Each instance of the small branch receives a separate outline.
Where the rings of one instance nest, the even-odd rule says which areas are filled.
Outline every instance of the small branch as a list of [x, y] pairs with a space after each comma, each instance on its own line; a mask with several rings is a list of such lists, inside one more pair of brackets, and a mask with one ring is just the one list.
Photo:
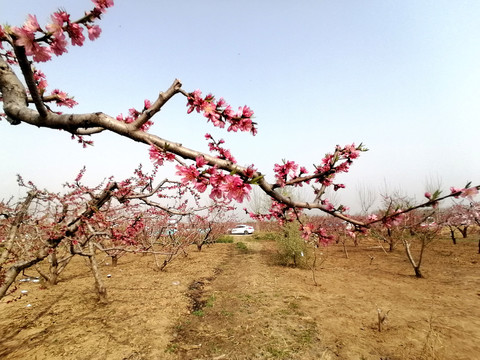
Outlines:
[[182, 83], [176, 78], [172, 84], [166, 92], [161, 92], [158, 97], [156, 101], [152, 104], [150, 108], [143, 112], [132, 124], [133, 128], [139, 129], [152, 117], [161, 110], [161, 109], [175, 94], [179, 93], [182, 85]]
[[382, 326], [387, 320], [388, 313], [391, 311], [389, 310], [385, 313], [384, 314], [380, 308], [377, 309], [378, 321], [378, 331], [381, 332], [382, 330]]

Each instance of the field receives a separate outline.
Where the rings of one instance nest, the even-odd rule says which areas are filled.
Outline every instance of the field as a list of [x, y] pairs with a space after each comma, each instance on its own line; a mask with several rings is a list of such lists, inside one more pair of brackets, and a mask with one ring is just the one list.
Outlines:
[[[27, 294], [13, 302], [0, 301], [0, 359], [326, 359], [402, 360], [407, 359], [478, 359], [480, 352], [480, 260], [475, 235], [454, 245], [446, 238], [435, 241], [427, 248], [423, 265], [424, 279], [416, 279], [401, 246], [392, 253], [385, 253], [375, 241], [363, 240], [358, 247], [348, 246], [348, 260], [339, 244], [320, 249], [322, 262], [315, 272], [318, 286], [313, 283], [312, 270], [281, 266], [275, 263], [275, 242], [259, 239], [255, 236], [235, 236], [235, 243], [211, 245], [198, 252], [192, 248], [187, 257], [182, 255], [162, 272], [153, 271], [153, 260], [149, 256], [133, 255], [122, 257], [115, 268], [104, 261], [101, 269], [107, 285], [109, 302], [105, 306], [97, 303], [93, 290], [93, 279], [82, 258], [75, 259], [65, 271], [57, 286], [26, 282], [18, 283], [18, 290], [28, 290]], [[387, 316], [380, 332], [378, 328], [378, 309]]]

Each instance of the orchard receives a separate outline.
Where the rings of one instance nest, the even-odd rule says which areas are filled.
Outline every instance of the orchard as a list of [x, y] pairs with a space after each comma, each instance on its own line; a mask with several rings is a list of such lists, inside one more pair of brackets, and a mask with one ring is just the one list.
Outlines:
[[[255, 137], [262, 127], [250, 105], [233, 105], [242, 99], [225, 99], [208, 91], [186, 89], [177, 78], [156, 95], [146, 94], [142, 104], [129, 104], [128, 113], [74, 112], [77, 103], [72, 94], [52, 85], [42, 67], [75, 48], [87, 47], [102, 36], [102, 20], [114, 6], [114, 0], [92, 0], [94, 7], [78, 17], [62, 8], [52, 13], [46, 23], [41, 23], [35, 14], [28, 14], [23, 25], [0, 24], [0, 91], [3, 110], [0, 127], [17, 127], [20, 140], [22, 128], [30, 126], [58, 132], [57, 136], [69, 136], [85, 148], [102, 141], [101, 134], [111, 134], [117, 143], [135, 142], [142, 145], [152, 171], [139, 165], [128, 178], [108, 177], [93, 186], [83, 182], [88, 172], [79, 162], [77, 177], [65, 180], [62, 192], [38, 187], [34, 181], [18, 175], [17, 183], [22, 195], [0, 200], [0, 313], [15, 314], [10, 324], [4, 317], [0, 355], [10, 358], [109, 358], [110, 346], [102, 346], [103, 356], [67, 344], [75, 337], [66, 331], [62, 351], [46, 336], [44, 348], [35, 353], [21, 348], [18, 344], [27, 341], [20, 327], [42, 328], [41, 315], [25, 314], [29, 292], [37, 291], [30, 282], [28, 292], [21, 287], [31, 280], [38, 280], [44, 292], [35, 299], [41, 311], [49, 312], [48, 301], [62, 301], [61, 289], [74, 289], [83, 278], [82, 266], [93, 276], [87, 292], [66, 298], [71, 303], [79, 296], [93, 318], [107, 320], [106, 312], [116, 313], [115, 303], [122, 301], [141, 312], [160, 314], [151, 304], [135, 298], [136, 286], [144, 297], [150, 292], [168, 310], [169, 322], [143, 327], [135, 322], [148, 321], [143, 317], [128, 323], [133, 342], [126, 339], [117, 342], [122, 345], [111, 358], [139, 359], [162, 358], [350, 358], [449, 358], [460, 351], [447, 349], [452, 338], [470, 336], [473, 343], [478, 343], [478, 320], [459, 320], [462, 314], [447, 315], [442, 313], [456, 302], [448, 295], [454, 288], [455, 276], [466, 276], [459, 291], [460, 300], [475, 308], [472, 284], [478, 279], [480, 205], [474, 201], [480, 186], [465, 179], [464, 185], [426, 190], [422, 200], [386, 193], [377, 209], [356, 213], [332, 198], [348, 186], [342, 181], [368, 149], [363, 143], [337, 145], [311, 165], [291, 160], [280, 160], [269, 169], [258, 169], [255, 158], [243, 166], [224, 141], [208, 132], [198, 136], [207, 142], [209, 151], [191, 149], [175, 138], [164, 139], [157, 125], [162, 122], [161, 111], [181, 98], [185, 117], [199, 117], [215, 129]], [[358, 294], [365, 290], [379, 299], [360, 295], [361, 317], [349, 315], [348, 281], [355, 282], [355, 273], [361, 277], [352, 288]], [[241, 238], [227, 233], [239, 220], [238, 206], [256, 228], [255, 233]], [[416, 287], [411, 303], [391, 300], [403, 295], [388, 292], [398, 280], [403, 294]], [[156, 342], [138, 338], [134, 329], [171, 334]], [[336, 330], [344, 311], [346, 325], [358, 330]], [[341, 308], [333, 310], [331, 305], [323, 305], [320, 312], [313, 310], [322, 299]], [[467, 345], [464, 359], [479, 350], [478, 345]], [[427, 313], [430, 293], [438, 313]], [[84, 341], [105, 344], [105, 339], [97, 335]], [[455, 316], [449, 331], [449, 323], [438, 320], [441, 316]], [[249, 346], [247, 321], [252, 323], [251, 337], [257, 339]], [[349, 345], [358, 334], [362, 344], [355, 348]], [[244, 289], [228, 283], [237, 277]], [[263, 315], [251, 316], [254, 308], [263, 309]], [[231, 302], [246, 312], [233, 313]], [[89, 323], [94, 333], [101, 331], [97, 324]], [[373, 349], [381, 342], [388, 342], [376, 353]], [[261, 317], [271, 330], [262, 329]], [[248, 206], [260, 198], [261, 206]], [[238, 352], [232, 344], [248, 348]], [[21, 325], [23, 315], [31, 325]], [[413, 336], [413, 346], [403, 337]], [[411, 327], [417, 329], [416, 336], [408, 332]], [[117, 328], [111, 336], [118, 337], [121, 331]], [[442, 264], [441, 275], [433, 269]], [[221, 328], [230, 329], [233, 335], [222, 332]], [[377, 283], [382, 290], [368, 288]], [[436, 290], [446, 298], [437, 299]], [[412, 323], [423, 322], [418, 329]], [[336, 280], [332, 269], [340, 274]], [[365, 315], [372, 309], [375, 316]], [[213, 340], [221, 333], [218, 343]]]

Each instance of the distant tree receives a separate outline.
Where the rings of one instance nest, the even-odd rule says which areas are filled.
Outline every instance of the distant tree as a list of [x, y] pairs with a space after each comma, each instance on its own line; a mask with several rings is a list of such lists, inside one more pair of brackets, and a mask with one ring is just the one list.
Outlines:
[[472, 206], [458, 204], [442, 211], [442, 220], [445, 225], [449, 228], [450, 234], [453, 244], [457, 243], [456, 241], [455, 230], [459, 231], [463, 238], [467, 238], [468, 232], [469, 227], [475, 224], [474, 213]]

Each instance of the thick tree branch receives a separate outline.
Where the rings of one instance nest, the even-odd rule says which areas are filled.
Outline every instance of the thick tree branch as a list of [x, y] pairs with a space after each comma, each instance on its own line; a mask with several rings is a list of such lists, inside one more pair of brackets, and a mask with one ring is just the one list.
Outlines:
[[14, 46], [13, 49], [17, 58], [17, 60], [22, 72], [31, 96], [38, 112], [41, 118], [43, 118], [47, 116], [48, 111], [43, 102], [39, 93], [35, 82], [31, 65], [25, 53], [25, 48], [22, 46]]

